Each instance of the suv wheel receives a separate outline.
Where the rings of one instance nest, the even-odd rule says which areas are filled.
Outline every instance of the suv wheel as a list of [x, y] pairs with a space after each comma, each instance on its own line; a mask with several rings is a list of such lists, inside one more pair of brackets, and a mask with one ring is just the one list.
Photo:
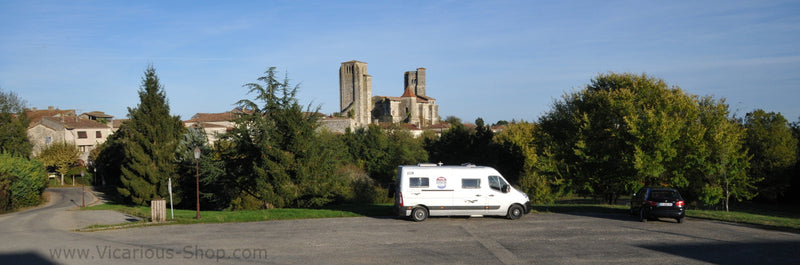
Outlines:
[[643, 207], [641, 207], [639, 213], [639, 220], [642, 222], [647, 222], [648, 218], [646, 211], [647, 210]]

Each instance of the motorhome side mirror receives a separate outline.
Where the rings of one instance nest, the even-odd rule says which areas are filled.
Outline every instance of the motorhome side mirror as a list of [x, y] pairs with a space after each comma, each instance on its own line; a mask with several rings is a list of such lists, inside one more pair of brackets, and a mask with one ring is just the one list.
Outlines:
[[511, 191], [509, 190], [511, 190], [509, 185], [503, 185], [501, 189], [501, 190], [503, 193], [507, 193]]
[[396, 192], [396, 187], [395, 183], [390, 183], [388, 187], [388, 192], [387, 197], [389, 198], [393, 198], [394, 196], [395, 190]]

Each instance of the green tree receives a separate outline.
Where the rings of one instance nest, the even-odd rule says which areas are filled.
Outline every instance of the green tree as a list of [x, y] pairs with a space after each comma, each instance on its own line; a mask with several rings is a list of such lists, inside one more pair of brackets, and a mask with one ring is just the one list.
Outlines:
[[[177, 191], [176, 187], [193, 187], [190, 189], [184, 188], [179, 195], [176, 191], [173, 196], [177, 198], [182, 198], [175, 203], [183, 202], [183, 207], [189, 208], [193, 208], [196, 202], [196, 193], [195, 191], [197, 168], [199, 164], [201, 208], [206, 209], [218, 210], [227, 208], [233, 196], [225, 191], [228, 190], [224, 184], [222, 176], [224, 174], [223, 163], [219, 158], [213, 147], [208, 143], [208, 139], [204, 129], [201, 127], [188, 127], [178, 146], [178, 162], [180, 166], [180, 179], [173, 180], [173, 188]], [[194, 157], [194, 147], [200, 148], [201, 156], [197, 162]]]
[[[800, 159], [794, 165], [793, 171], [793, 175], [791, 183], [791, 188], [787, 192], [785, 196], [791, 200], [791, 201], [800, 202]], [[799, 120], [791, 124], [793, 136], [798, 143], [797, 149], [798, 153], [797, 154], [798, 158], [800, 158], [800, 119]]]
[[627, 194], [643, 185], [658, 185], [685, 187], [689, 184], [685, 156], [695, 152], [685, 141], [697, 138], [696, 131], [690, 129], [693, 117], [697, 114], [697, 98], [684, 92], [678, 87], [669, 87], [664, 80], [645, 75], [608, 73], [599, 75], [584, 89], [564, 96], [561, 101], [555, 102], [553, 110], [545, 114], [539, 121], [541, 129], [541, 147], [542, 173], [552, 175], [556, 179], [563, 177], [573, 190], [581, 194], [601, 195], [611, 204], [622, 194]]
[[476, 126], [474, 129], [464, 126], [457, 117], [449, 116], [446, 120], [450, 124], [450, 128], [442, 133], [439, 138], [424, 138], [424, 145], [430, 156], [431, 161], [436, 162], [441, 162], [445, 164], [457, 164], [470, 163], [495, 167], [498, 165], [497, 152], [497, 147], [493, 141], [494, 134], [489, 126], [485, 124], [482, 118], [477, 118], [475, 122]]
[[77, 163], [80, 156], [80, 150], [73, 143], [61, 142], [54, 142], [40, 152], [37, 157], [45, 166], [56, 168], [56, 172], [60, 173], [61, 179], [61, 185], [64, 185], [64, 177], [69, 171], [72, 166]]
[[94, 161], [93, 165], [97, 171], [97, 176], [99, 187], [103, 188], [105, 193], [117, 201], [124, 201], [125, 199], [118, 192], [117, 187], [121, 187], [120, 177], [122, 173], [121, 168], [125, 155], [125, 150], [124, 146], [126, 141], [124, 137], [126, 128], [122, 127], [118, 131], [111, 135], [101, 144], [92, 150], [92, 156]]
[[527, 193], [533, 202], [538, 203], [549, 203], [555, 200], [555, 195], [552, 191], [552, 186], [562, 184], [561, 180], [550, 178], [555, 176], [551, 175], [542, 174], [545, 170], [546, 165], [540, 160], [536, 143], [537, 137], [537, 125], [533, 123], [520, 122], [520, 123], [509, 124], [502, 132], [494, 135], [494, 142], [498, 144], [499, 148], [499, 159], [501, 162], [497, 169], [508, 179], [513, 179], [518, 180], [523, 191]]
[[25, 101], [21, 99], [13, 92], [5, 92], [0, 88], [0, 153], [5, 153], [19, 157], [29, 157], [31, 154], [32, 146], [27, 137], [27, 127], [30, 121], [26, 116], [25, 105]]
[[344, 141], [350, 154], [351, 160], [357, 165], [364, 168], [367, 174], [381, 185], [386, 185], [392, 182], [398, 165], [402, 165], [415, 164], [427, 161], [428, 157], [427, 153], [422, 147], [421, 140], [416, 139], [408, 132], [396, 127], [385, 130], [379, 126], [374, 124], [364, 128], [359, 128], [352, 132], [348, 130], [344, 136]]
[[704, 140], [699, 146], [704, 162], [698, 165], [703, 175], [703, 181], [697, 185], [701, 190], [699, 199], [709, 205], [714, 205], [721, 200], [727, 212], [730, 207], [730, 201], [732, 197], [738, 200], [749, 199], [756, 195], [754, 185], [759, 179], [746, 174], [749, 166], [747, 152], [744, 145], [745, 130], [738, 122], [729, 117], [728, 107], [724, 100], [714, 100], [709, 97], [704, 97], [700, 102], [699, 107], [700, 111], [699, 120], [705, 130], [703, 134]]
[[255, 94], [255, 100], [243, 99], [236, 104], [253, 113], [249, 115], [241, 115], [235, 120], [236, 126], [222, 139], [232, 144], [222, 154], [225, 165], [227, 182], [234, 183], [241, 191], [232, 193], [252, 198], [260, 202], [262, 207], [317, 207], [334, 201], [345, 190], [347, 182], [338, 170], [342, 165], [338, 157], [342, 155], [341, 150], [334, 150], [325, 146], [317, 139], [315, 129], [318, 124], [317, 108], [312, 112], [308, 106], [306, 113], [296, 99], [298, 86], [290, 86], [288, 77], [281, 81], [277, 81], [275, 67], [270, 67], [263, 76], [257, 79], [262, 83], [249, 83], [244, 85], [251, 94]]
[[145, 205], [153, 199], [168, 197], [167, 178], [178, 179], [178, 165], [176, 161], [176, 152], [178, 144], [185, 130], [179, 116], [171, 116], [166, 95], [153, 66], [146, 68], [139, 92], [140, 103], [134, 108], [128, 108], [128, 120], [117, 133], [121, 134], [124, 157], [121, 163], [120, 185], [117, 189], [118, 193], [128, 201], [138, 205]]
[[759, 109], [745, 115], [744, 126], [747, 130], [745, 142], [752, 155], [751, 163], [749, 174], [764, 180], [758, 184], [759, 197], [770, 201], [774, 201], [783, 196], [792, 184], [792, 168], [797, 161], [797, 140], [793, 137], [791, 128], [788, 122], [780, 113], [768, 112]]
[[42, 194], [47, 186], [47, 175], [46, 170], [42, 164], [36, 160], [29, 160], [28, 158], [11, 156], [10, 154], [0, 153], [0, 213], [6, 212], [14, 209], [36, 205], [41, 203]]

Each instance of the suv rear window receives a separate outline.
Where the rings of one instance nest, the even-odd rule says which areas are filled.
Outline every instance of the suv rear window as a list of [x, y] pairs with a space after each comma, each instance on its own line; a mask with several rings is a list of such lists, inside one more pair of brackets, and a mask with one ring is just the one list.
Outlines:
[[650, 193], [650, 200], [681, 200], [680, 196], [677, 192], [669, 190], [652, 190]]

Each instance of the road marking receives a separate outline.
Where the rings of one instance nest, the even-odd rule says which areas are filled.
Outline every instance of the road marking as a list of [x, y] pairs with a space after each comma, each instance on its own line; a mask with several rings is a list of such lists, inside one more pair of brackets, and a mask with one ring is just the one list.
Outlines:
[[488, 238], [478, 236], [470, 231], [477, 228], [473, 226], [468, 224], [461, 224], [462, 228], [471, 236], [476, 239], [479, 243], [487, 249], [504, 264], [522, 264], [522, 262], [510, 251], [495, 240]]

